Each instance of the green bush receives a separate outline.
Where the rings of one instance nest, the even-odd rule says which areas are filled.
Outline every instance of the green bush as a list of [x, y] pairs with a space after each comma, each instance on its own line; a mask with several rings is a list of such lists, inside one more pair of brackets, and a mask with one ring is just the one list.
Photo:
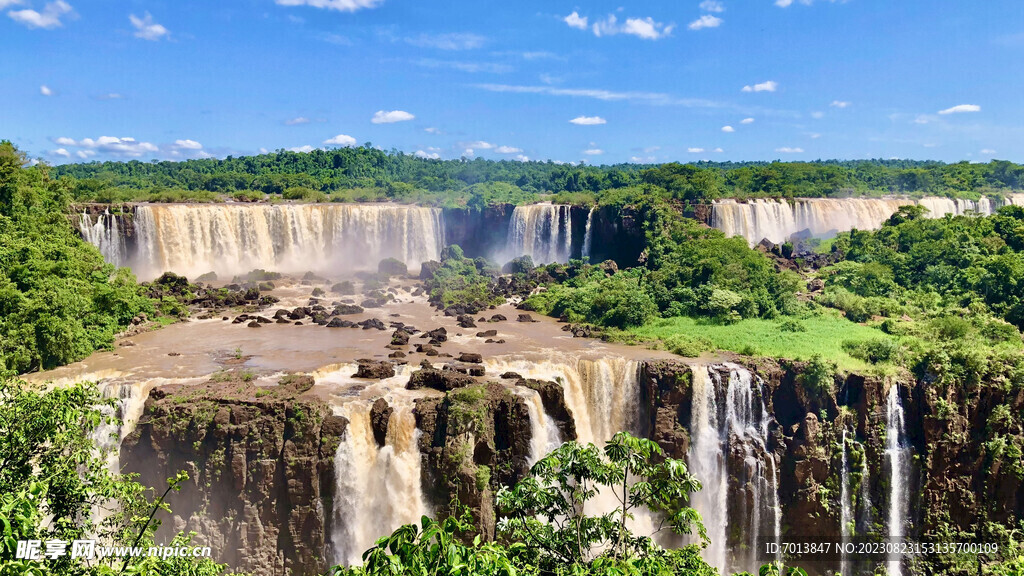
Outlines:
[[384, 258], [378, 265], [378, 273], [382, 275], [393, 276], [402, 276], [408, 273], [407, 265], [403, 262], [395, 258]]
[[876, 364], [884, 362], [893, 362], [897, 360], [899, 356], [900, 348], [898, 344], [892, 340], [887, 338], [876, 338], [871, 340], [861, 341], [847, 341], [843, 343], [843, 349], [853, 357], [863, 360], [872, 364]]
[[674, 354], [686, 357], [699, 357], [703, 352], [714, 350], [714, 346], [709, 340], [699, 337], [690, 337], [685, 335], [677, 334], [667, 337], [664, 342], [666, 349]]

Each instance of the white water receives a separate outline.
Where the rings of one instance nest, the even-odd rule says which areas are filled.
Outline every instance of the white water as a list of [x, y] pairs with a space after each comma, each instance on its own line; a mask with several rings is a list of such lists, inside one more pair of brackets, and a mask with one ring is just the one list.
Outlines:
[[[778, 487], [777, 470], [773, 455], [766, 450], [769, 417], [761, 393], [761, 386], [745, 368], [731, 364], [724, 364], [730, 376], [723, 392], [720, 374], [708, 367], [698, 366], [693, 368], [692, 390], [690, 470], [703, 484], [703, 488], [693, 495], [692, 503], [703, 519], [711, 545], [703, 551], [704, 559], [724, 573], [729, 567], [727, 535], [731, 524], [741, 524], [740, 533], [748, 535], [748, 554], [746, 559], [732, 558], [733, 568], [756, 572], [760, 563], [758, 552], [764, 549], [763, 526], [769, 524], [775, 543], [781, 539], [781, 510], [778, 503]], [[742, 484], [744, 495], [738, 509], [730, 509], [728, 480], [730, 476], [727, 458], [728, 454], [743, 454], [743, 470], [732, 473]], [[772, 514], [765, 523], [766, 512]]]
[[[790, 202], [766, 199], [757, 199], [742, 203], [734, 200], [715, 200], [712, 209], [712, 226], [729, 236], [742, 236], [753, 246], [765, 238], [774, 243], [782, 243], [795, 234], [808, 230], [812, 237], [826, 237], [852, 229], [871, 230], [879, 228], [900, 206], [918, 204], [928, 209], [927, 217], [940, 218], [947, 214], [960, 215], [973, 211], [985, 215], [991, 215], [999, 206], [986, 198], [977, 201], [932, 197], [928, 197], [918, 200], [899, 198], [794, 199]], [[1024, 203], [1024, 199], [1011, 196], [1006, 199], [1006, 203]]]
[[526, 255], [530, 256], [535, 264], [562, 263], [568, 262], [571, 254], [571, 207], [567, 205], [535, 204], [516, 207], [513, 212], [507, 235], [505, 258], [510, 259]]
[[589, 261], [592, 251], [592, 229], [594, 214], [597, 209], [595, 205], [590, 211], [586, 222], [585, 231], [584, 242], [582, 250], [582, 257], [584, 261]]
[[[441, 209], [396, 205], [305, 204], [301, 205], [231, 204], [192, 205], [171, 204], [167, 205], [139, 205], [135, 212], [135, 254], [121, 254], [121, 262], [129, 264], [139, 278], [153, 278], [168, 270], [191, 277], [212, 271], [228, 276], [259, 268], [282, 272], [324, 271], [375, 269], [380, 260], [393, 256], [415, 270], [423, 261], [439, 259], [445, 239]], [[117, 223], [112, 218], [89, 224], [89, 232], [82, 230], [87, 239], [113, 258], [114, 252], [106, 238], [121, 237], [122, 233], [111, 227]]]
[[[898, 387], [892, 384], [888, 394], [886, 416], [886, 442], [885, 455], [888, 462], [890, 474], [890, 487], [887, 525], [889, 542], [894, 544], [903, 542], [905, 535], [905, 527], [908, 510], [908, 500], [909, 494], [907, 481], [909, 474], [908, 449], [905, 436], [905, 418]], [[901, 555], [890, 553], [887, 564], [888, 576], [902, 576]]]
[[127, 251], [126, 242], [119, 225], [119, 219], [105, 210], [103, 214], [94, 217], [87, 212], [83, 212], [78, 223], [78, 228], [84, 239], [98, 248], [106, 261], [118, 268], [127, 264]]
[[852, 502], [849, 487], [848, 460], [846, 439], [848, 430], [844, 427], [842, 432], [841, 473], [840, 516], [841, 539], [843, 546], [843, 551], [841, 552], [840, 573], [845, 576], [849, 576], [849, 563], [846, 551], [846, 546], [851, 540], [850, 526], [852, 522]]
[[531, 446], [528, 462], [531, 467], [543, 457], [561, 445], [562, 441], [560, 431], [552, 418], [548, 417], [544, 409], [540, 394], [536, 391], [528, 388], [519, 387], [515, 390], [524, 399], [531, 425]]

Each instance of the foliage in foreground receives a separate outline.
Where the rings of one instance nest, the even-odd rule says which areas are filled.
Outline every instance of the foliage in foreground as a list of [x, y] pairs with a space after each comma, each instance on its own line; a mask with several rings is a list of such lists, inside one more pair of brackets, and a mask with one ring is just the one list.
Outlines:
[[[169, 486], [155, 502], [145, 497], [148, 490], [131, 477], [110, 471], [106, 459], [104, 432], [110, 434], [112, 401], [103, 399], [94, 385], [84, 384], [48, 390], [17, 380], [0, 380], [0, 576], [109, 576], [114, 574], [176, 576], [219, 576], [226, 568], [208, 559], [177, 558], [71, 559], [70, 554], [51, 560], [16, 560], [16, 549], [18, 540], [72, 540], [95, 538], [99, 545], [136, 546], [147, 548], [154, 545], [153, 535], [159, 525], [158, 512], [169, 510], [165, 498], [188, 478], [183, 473], [169, 481]], [[180, 534], [168, 545], [191, 546], [189, 535]]]

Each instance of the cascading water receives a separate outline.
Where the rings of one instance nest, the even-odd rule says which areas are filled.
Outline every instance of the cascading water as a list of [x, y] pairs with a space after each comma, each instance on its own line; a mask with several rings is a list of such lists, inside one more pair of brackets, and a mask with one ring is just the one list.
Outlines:
[[87, 212], [83, 212], [78, 221], [78, 228], [84, 239], [98, 248], [106, 261], [118, 268], [127, 264], [127, 248], [125, 238], [120, 228], [118, 217], [105, 210], [103, 214], [94, 217]]
[[528, 462], [530, 467], [550, 452], [557, 448], [562, 443], [561, 434], [553, 419], [549, 417], [545, 412], [540, 394], [534, 390], [526, 388], [517, 388], [516, 392], [524, 399], [531, 425], [531, 444]]
[[597, 209], [595, 205], [590, 211], [586, 222], [585, 231], [584, 242], [582, 250], [582, 257], [585, 261], [589, 261], [592, 251], [592, 240], [593, 242], [592, 234], [593, 234], [592, 230], [594, 215]]
[[851, 542], [851, 534], [850, 527], [853, 520], [852, 502], [849, 488], [850, 480], [848, 470], [847, 430], [844, 426], [842, 433], [841, 448], [840, 511], [840, 517], [841, 539], [843, 546], [841, 553], [840, 572], [843, 576], [849, 576], [849, 562], [845, 546]]
[[421, 458], [418, 448], [419, 431], [416, 427], [412, 403], [390, 398], [394, 411], [388, 423], [385, 445], [379, 448], [373, 434], [370, 417], [371, 403], [358, 401], [345, 404], [336, 411], [350, 422], [335, 455], [335, 478], [336, 482], [333, 515], [336, 526], [332, 532], [331, 539], [337, 561], [349, 565], [359, 565], [363, 552], [374, 545], [377, 539], [403, 525], [418, 522], [422, 516], [430, 514], [421, 488]]
[[[905, 536], [905, 527], [908, 510], [909, 491], [907, 481], [910, 474], [908, 456], [909, 449], [905, 436], [905, 416], [897, 385], [892, 385], [888, 393], [886, 413], [886, 440], [885, 455], [889, 466], [890, 480], [887, 527], [888, 533], [888, 541], [894, 544], [902, 542]], [[901, 558], [899, 554], [890, 554], [887, 563], [887, 576], [902, 576]]]
[[526, 255], [530, 256], [535, 264], [546, 264], [555, 262], [566, 263], [571, 255], [572, 232], [571, 227], [571, 207], [567, 205], [536, 204], [516, 207], [513, 212], [506, 241], [506, 255], [508, 259]]
[[[747, 559], [733, 558], [732, 563], [757, 572], [761, 552], [764, 548], [761, 535], [767, 523], [776, 543], [781, 539], [781, 510], [778, 505], [778, 489], [777, 470], [773, 455], [767, 450], [769, 416], [763, 399], [761, 385], [746, 369], [730, 363], [719, 367], [730, 375], [724, 389], [718, 369], [701, 366], [693, 367], [693, 390], [691, 416], [691, 430], [690, 471], [703, 483], [703, 489], [692, 496], [692, 505], [702, 516], [711, 544], [704, 552], [704, 559], [724, 573], [730, 561], [727, 555], [729, 521], [741, 523], [741, 533], [749, 534]], [[730, 474], [728, 460], [730, 455], [741, 456], [742, 469], [731, 472], [743, 488], [742, 502], [730, 509], [729, 492]]]
[[[414, 269], [424, 261], [439, 259], [445, 240], [443, 219], [441, 209], [393, 205], [355, 205], [333, 204], [271, 205], [212, 204], [208, 205], [139, 205], [135, 212], [135, 253], [125, 258], [139, 277], [152, 278], [166, 271], [193, 276], [212, 271], [228, 275], [242, 273], [258, 268], [287, 272], [375, 269], [381, 259], [394, 256]], [[90, 242], [99, 245], [97, 240], [87, 236]]]
[[[794, 234], [807, 231], [814, 237], [825, 237], [852, 229], [869, 230], [877, 229], [902, 206], [916, 204], [928, 209], [927, 217], [940, 218], [947, 214], [960, 215], [973, 211], [985, 215], [992, 214], [999, 204], [982, 197], [979, 201], [931, 197], [916, 200], [904, 198], [854, 198], [838, 199], [820, 198], [785, 201], [757, 199], [746, 202], [731, 200], [717, 200], [712, 207], [712, 226], [729, 236], [742, 236], [753, 246], [765, 238], [774, 243], [783, 243]], [[1012, 196], [1005, 201], [1011, 203], [1016, 201]]]

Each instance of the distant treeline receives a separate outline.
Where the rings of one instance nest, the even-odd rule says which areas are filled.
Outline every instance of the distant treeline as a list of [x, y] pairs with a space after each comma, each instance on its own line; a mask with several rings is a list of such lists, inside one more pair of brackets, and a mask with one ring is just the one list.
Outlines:
[[362, 201], [387, 200], [444, 205], [476, 205], [499, 201], [517, 203], [533, 201], [541, 195], [562, 195], [562, 200], [589, 203], [608, 190], [643, 186], [659, 188], [673, 198], [694, 204], [725, 197], [826, 197], [886, 194], [960, 196], [995, 195], [1024, 188], [1024, 166], [1002, 160], [983, 164], [898, 160], [714, 163], [646, 165], [622, 164], [605, 166], [571, 165], [548, 162], [491, 161], [482, 159], [428, 160], [396, 151], [386, 152], [368, 146], [301, 153], [282, 151], [255, 156], [192, 160], [181, 162], [99, 162], [56, 166], [53, 174], [73, 178], [72, 193], [78, 201], [116, 202], [141, 199], [157, 201], [212, 200], [228, 195], [241, 200], [260, 199], [265, 195], [292, 200], [323, 201]]

